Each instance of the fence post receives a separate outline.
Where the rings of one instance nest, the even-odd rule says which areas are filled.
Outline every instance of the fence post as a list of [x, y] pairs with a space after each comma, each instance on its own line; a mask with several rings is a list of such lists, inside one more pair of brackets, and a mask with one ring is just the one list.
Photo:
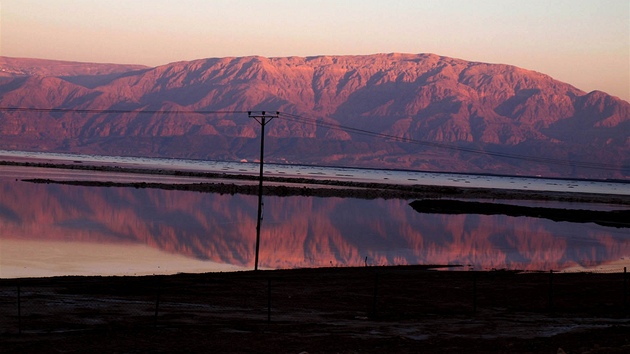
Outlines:
[[378, 272], [376, 271], [375, 270], [374, 283], [373, 301], [372, 308], [372, 317], [376, 319], [377, 313], [377, 308], [378, 288]]
[[477, 307], [477, 274], [474, 270], [473, 272], [473, 315], [476, 315]]
[[17, 302], [18, 322], [18, 334], [20, 334], [20, 336], [22, 332], [21, 319], [21, 290], [20, 283], [18, 283], [17, 286]]
[[160, 299], [161, 293], [161, 283], [160, 278], [157, 279], [156, 298], [155, 308], [154, 319], [154, 327], [157, 327], [158, 318], [159, 310]]
[[548, 299], [548, 306], [549, 310], [553, 310], [553, 270], [550, 270], [549, 275], [549, 280]]
[[627, 267], [624, 267], [624, 276], [623, 280], [624, 288], [624, 296], [623, 300], [624, 308], [627, 312], [628, 308], [627, 303], [628, 294], [627, 281]]
[[267, 306], [268, 304], [267, 319], [267, 323], [270, 323], [271, 321], [271, 278], [268, 278], [268, 290], [267, 294], [268, 300]]

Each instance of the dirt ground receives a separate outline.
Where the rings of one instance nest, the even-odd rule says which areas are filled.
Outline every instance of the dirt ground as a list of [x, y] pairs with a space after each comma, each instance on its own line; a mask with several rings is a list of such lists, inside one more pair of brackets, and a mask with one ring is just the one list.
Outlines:
[[175, 353], [206, 352], [229, 353], [416, 353], [420, 352], [483, 353], [630, 353], [630, 319], [628, 315], [627, 279], [625, 274], [487, 272], [459, 271], [436, 271], [420, 266], [399, 267], [329, 268], [226, 273], [186, 274], [140, 277], [71, 277], [0, 280], [0, 353]]

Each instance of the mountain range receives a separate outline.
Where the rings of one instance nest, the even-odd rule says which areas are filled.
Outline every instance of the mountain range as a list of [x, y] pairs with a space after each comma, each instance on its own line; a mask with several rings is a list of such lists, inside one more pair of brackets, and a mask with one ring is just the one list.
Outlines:
[[0, 149], [238, 161], [255, 160], [259, 157], [261, 125], [247, 115], [249, 111], [281, 112], [265, 126], [265, 158], [266, 162], [417, 170], [561, 177], [630, 179], [630, 103], [600, 91], [586, 92], [544, 74], [508, 65], [475, 62], [429, 54], [392, 54], [357, 56], [285, 57], [281, 58], [249, 57], [215, 58], [178, 62], [156, 67], [68, 62], [34, 59], [0, 57]]

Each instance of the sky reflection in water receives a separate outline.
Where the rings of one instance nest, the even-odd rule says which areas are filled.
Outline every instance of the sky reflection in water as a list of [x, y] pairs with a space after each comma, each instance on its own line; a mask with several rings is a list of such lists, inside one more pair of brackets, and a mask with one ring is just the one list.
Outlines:
[[[254, 258], [257, 197], [244, 195], [226, 195], [170, 190], [34, 184], [13, 179], [0, 178], [0, 277], [42, 276], [76, 274], [153, 274], [253, 269]], [[347, 198], [265, 197], [264, 217], [261, 231], [260, 268], [426, 264], [459, 264], [464, 269], [497, 269], [560, 270], [578, 267], [603, 267], [612, 262], [622, 271], [624, 266], [629, 265], [630, 245], [628, 230], [589, 224], [577, 224], [524, 217], [420, 214], [410, 208], [408, 200], [364, 200]]]

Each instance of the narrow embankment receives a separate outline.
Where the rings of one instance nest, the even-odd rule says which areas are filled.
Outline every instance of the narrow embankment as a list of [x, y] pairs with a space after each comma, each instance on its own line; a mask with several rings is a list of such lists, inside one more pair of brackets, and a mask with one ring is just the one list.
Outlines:
[[630, 210], [621, 210], [601, 211], [577, 209], [572, 209], [522, 206], [499, 203], [478, 202], [455, 200], [424, 199], [414, 201], [409, 204], [416, 210], [421, 213], [454, 214], [505, 215], [515, 217], [519, 217], [523, 216], [528, 217], [543, 218], [555, 221], [561, 221], [579, 223], [595, 223], [600, 225], [621, 228], [626, 228], [630, 227]]

